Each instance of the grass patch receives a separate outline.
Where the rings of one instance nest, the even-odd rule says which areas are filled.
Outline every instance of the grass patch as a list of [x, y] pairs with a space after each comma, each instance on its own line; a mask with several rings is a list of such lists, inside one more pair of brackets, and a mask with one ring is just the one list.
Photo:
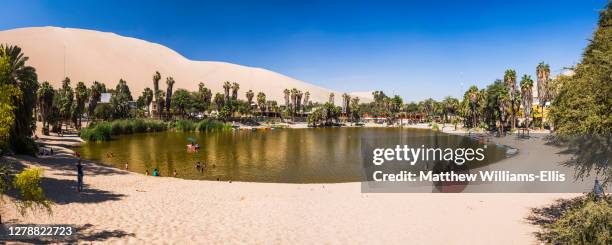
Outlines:
[[88, 141], [109, 141], [113, 135], [120, 135], [138, 133], [163, 131], [167, 129], [166, 123], [161, 121], [151, 120], [135, 119], [133, 120], [117, 120], [109, 122], [98, 122], [90, 125], [86, 128], [81, 129], [79, 133], [81, 138]]
[[214, 120], [203, 120], [198, 122], [189, 120], [180, 120], [172, 122], [165, 122], [156, 120], [140, 119], [135, 119], [131, 120], [118, 120], [107, 122], [105, 121], [92, 124], [86, 128], [80, 129], [79, 136], [86, 141], [106, 141], [111, 140], [112, 136], [138, 133], [155, 132], [165, 131], [171, 129], [182, 132], [205, 132], [221, 130], [231, 130], [231, 125], [229, 124]]

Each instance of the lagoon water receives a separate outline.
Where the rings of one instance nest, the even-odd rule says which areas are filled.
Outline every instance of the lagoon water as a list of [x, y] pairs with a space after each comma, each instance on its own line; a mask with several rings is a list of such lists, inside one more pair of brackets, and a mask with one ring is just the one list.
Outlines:
[[[364, 137], [373, 137], [388, 141], [402, 139], [418, 145], [423, 144], [430, 145], [435, 142], [436, 146], [456, 148], [461, 147], [475, 146], [479, 143], [466, 137], [451, 135], [419, 129], [381, 128], [311, 128], [309, 129], [237, 130], [201, 133], [175, 132], [163, 132], [115, 136], [112, 141], [86, 143], [77, 149], [84, 158], [121, 168], [128, 162], [130, 171], [144, 173], [147, 168], [150, 173], [157, 167], [162, 176], [171, 176], [175, 169], [179, 178], [232, 181], [294, 183], [329, 183], [362, 181], [364, 173], [362, 163], [361, 142]], [[490, 144], [485, 153], [486, 159], [482, 164], [488, 164], [505, 157], [505, 150]], [[202, 146], [198, 152], [188, 152], [186, 146], [190, 137]], [[197, 161], [208, 164], [204, 172], [196, 170], [195, 165]]]

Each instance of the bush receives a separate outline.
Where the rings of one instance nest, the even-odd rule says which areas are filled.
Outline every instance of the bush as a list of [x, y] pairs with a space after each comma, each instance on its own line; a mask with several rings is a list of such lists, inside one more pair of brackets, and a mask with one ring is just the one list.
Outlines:
[[612, 198], [608, 198], [596, 201], [591, 197], [580, 197], [569, 200], [559, 200], [550, 207], [532, 210], [536, 214], [529, 218], [533, 223], [539, 225], [543, 228], [542, 232], [537, 233], [539, 239], [546, 243], [555, 244], [612, 244], [612, 204], [610, 203]]
[[432, 123], [431, 127], [433, 131], [439, 131], [440, 129], [438, 124], [436, 123]]
[[52, 202], [45, 197], [43, 189], [41, 185], [43, 170], [38, 168], [34, 168], [30, 169], [27, 169], [16, 175], [13, 181], [14, 188], [18, 190], [19, 194], [19, 197], [16, 201], [16, 205], [20, 213], [24, 215], [28, 209], [35, 210], [42, 209], [50, 213]]
[[10, 146], [15, 152], [16, 153], [20, 154], [35, 155], [38, 151], [38, 146], [35, 141], [31, 138], [27, 137], [16, 137], [16, 136], [11, 138]]
[[231, 129], [231, 125], [221, 122], [213, 120], [206, 120], [199, 122], [196, 127], [197, 131], [202, 132], [212, 131], [219, 130], [226, 130]]
[[111, 136], [116, 135], [151, 132], [158, 132], [167, 130], [168, 128], [172, 128], [177, 131], [182, 131], [187, 132], [198, 131], [203, 132], [217, 130], [226, 130], [231, 129], [231, 125], [215, 120], [205, 120], [200, 122], [196, 122], [188, 120], [181, 120], [174, 122], [166, 122], [154, 120], [132, 119], [134, 120], [117, 120], [110, 122], [98, 122], [80, 130], [79, 134], [81, 138], [87, 141], [106, 141], [111, 140]]
[[186, 120], [179, 120], [175, 122], [174, 126], [175, 130], [180, 131], [188, 132], [189, 131], [194, 131], [196, 128], [196, 123], [192, 122], [194, 121]]
[[112, 128], [109, 122], [102, 122], [88, 127], [80, 130], [79, 134], [81, 138], [87, 141], [107, 141], [111, 139], [112, 132]]
[[117, 135], [138, 133], [163, 131], [167, 128], [165, 123], [163, 122], [151, 120], [133, 119], [135, 120], [118, 120], [110, 122], [98, 122], [80, 130], [80, 137], [85, 140], [90, 141], [106, 141], [110, 140], [112, 135]]

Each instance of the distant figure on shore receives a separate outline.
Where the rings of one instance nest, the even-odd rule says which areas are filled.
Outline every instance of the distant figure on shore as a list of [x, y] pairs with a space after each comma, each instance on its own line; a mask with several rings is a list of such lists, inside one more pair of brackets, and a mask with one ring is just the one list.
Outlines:
[[80, 193], [83, 189], [83, 176], [84, 178], [83, 166], [81, 163], [81, 159], [78, 159], [77, 168], [77, 189]]
[[173, 172], [173, 177], [177, 177], [177, 173], [175, 169]]
[[595, 199], [596, 201], [605, 196], [603, 188], [600, 184], [598, 180], [599, 179], [595, 179], [594, 183], [593, 192], [595, 195]]
[[126, 162], [124, 167], [126, 171], [127, 170], [129, 169], [128, 166], [129, 168], [128, 163], [129, 162]]
[[145, 171], [145, 175], [148, 176], [149, 174], [149, 172], [147, 168]]
[[152, 177], [153, 176], [160, 176], [159, 173], [158, 169], [156, 167], [153, 171]]

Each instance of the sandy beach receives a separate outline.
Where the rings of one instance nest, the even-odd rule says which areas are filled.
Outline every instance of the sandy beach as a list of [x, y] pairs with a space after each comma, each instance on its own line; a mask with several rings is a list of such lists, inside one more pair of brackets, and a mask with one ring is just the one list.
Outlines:
[[[264, 244], [324, 243], [342, 244], [351, 243], [483, 244], [527, 244], [537, 242], [532, 234], [537, 228], [525, 220], [530, 208], [546, 205], [559, 198], [571, 197], [578, 194], [416, 194], [361, 194], [360, 183], [322, 184], [290, 184], [227, 182], [188, 180], [166, 177], [153, 177], [121, 170], [86, 161], [85, 191], [79, 194], [74, 187], [76, 176], [74, 169], [75, 159], [70, 156], [72, 152], [64, 146], [81, 142], [76, 136], [44, 137], [40, 140], [55, 148], [56, 155], [37, 158], [22, 156], [12, 158], [28, 166], [44, 168], [46, 194], [54, 203], [52, 215], [39, 214], [20, 217], [10, 205], [2, 218], [10, 223], [26, 223], [75, 224], [81, 228], [79, 237], [80, 241], [92, 241], [108, 243], [194, 243], [219, 244], [253, 243]], [[512, 147], [523, 148], [538, 147], [538, 157], [545, 159], [554, 155], [557, 149], [543, 145], [542, 140], [536, 139]], [[514, 142], [503, 138], [499, 139], [510, 145]], [[521, 158], [510, 158], [503, 161], [514, 161]]]

